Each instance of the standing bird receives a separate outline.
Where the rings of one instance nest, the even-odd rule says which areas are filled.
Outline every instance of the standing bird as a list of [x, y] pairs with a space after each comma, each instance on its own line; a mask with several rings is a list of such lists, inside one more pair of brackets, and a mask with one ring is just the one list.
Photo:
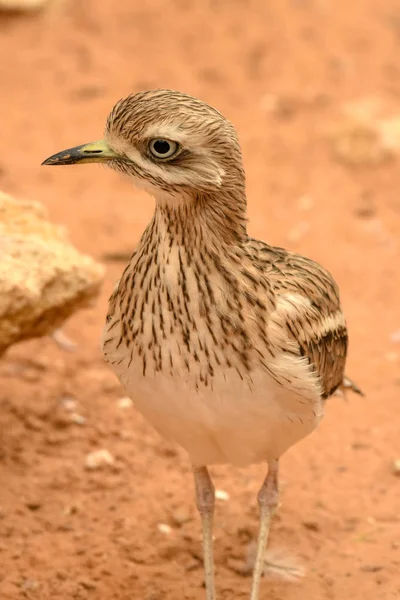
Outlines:
[[271, 515], [278, 502], [278, 461], [285, 451], [314, 430], [322, 417], [325, 399], [341, 387], [358, 388], [344, 377], [348, 337], [336, 283], [325, 269], [311, 260], [252, 238], [247, 234], [245, 178], [240, 147], [234, 126], [212, 107], [189, 95], [168, 90], [140, 92], [118, 102], [107, 119], [104, 140], [72, 148], [49, 157], [43, 164], [60, 165], [100, 162], [129, 175], [136, 185], [156, 197], [156, 209], [110, 299], [102, 343], [105, 358], [141, 412], [163, 436], [175, 441], [187, 451], [193, 467], [197, 505], [202, 521], [204, 561], [207, 600], [215, 600], [212, 530], [214, 505], [214, 486], [206, 467], [213, 464], [245, 465], [266, 460], [269, 469], [258, 495], [260, 521], [250, 600], [258, 600]]

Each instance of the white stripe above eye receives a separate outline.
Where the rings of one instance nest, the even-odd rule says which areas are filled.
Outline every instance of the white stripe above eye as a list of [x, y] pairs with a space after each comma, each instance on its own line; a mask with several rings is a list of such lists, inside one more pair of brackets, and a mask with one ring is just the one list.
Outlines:
[[186, 132], [181, 129], [176, 125], [171, 123], [159, 123], [155, 124], [150, 124], [146, 130], [144, 136], [149, 139], [165, 139], [175, 141], [179, 143], [184, 144], [186, 140], [188, 140], [187, 132]]

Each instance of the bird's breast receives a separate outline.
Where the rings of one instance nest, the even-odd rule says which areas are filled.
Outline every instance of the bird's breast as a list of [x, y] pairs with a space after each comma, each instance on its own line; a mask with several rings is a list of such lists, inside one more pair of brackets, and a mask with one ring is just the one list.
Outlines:
[[106, 360], [114, 371], [139, 410], [161, 434], [184, 447], [195, 464], [230, 463], [241, 465], [278, 457], [289, 447], [313, 430], [321, 417], [321, 407], [318, 388], [304, 361], [290, 354], [276, 354], [257, 332], [256, 319], [249, 309], [248, 319], [238, 319], [238, 313], [229, 314], [212, 304], [207, 297], [192, 302], [187, 278], [187, 289], [179, 294], [168, 293], [166, 288], [155, 287], [142, 298], [131, 300], [136, 311], [128, 317], [121, 314], [121, 304], [117, 302], [104, 330], [103, 349]]
[[279, 457], [291, 446], [314, 429], [321, 418], [322, 410], [319, 396], [308, 389], [294, 391], [284, 387], [259, 366], [241, 372], [236, 368], [225, 363], [215, 366], [211, 372], [200, 364], [187, 358], [175, 342], [171, 342], [166, 353], [171, 355], [174, 368], [154, 368], [155, 361], [143, 369], [143, 357], [123, 346], [106, 353], [106, 358], [138, 410], [163, 436], [174, 441], [186, 450], [194, 464], [229, 464], [244, 465]]

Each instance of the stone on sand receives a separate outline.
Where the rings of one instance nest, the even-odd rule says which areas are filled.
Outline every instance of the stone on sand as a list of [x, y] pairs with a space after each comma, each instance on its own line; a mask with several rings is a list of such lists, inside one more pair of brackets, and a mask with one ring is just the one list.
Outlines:
[[50, 334], [62, 325], [65, 320], [80, 308], [90, 306], [99, 293], [104, 275], [104, 268], [90, 257], [80, 253], [69, 242], [64, 228], [51, 224], [47, 219], [47, 211], [40, 203], [31, 201], [18, 201], [0, 191], [0, 355], [12, 344], [27, 339]]

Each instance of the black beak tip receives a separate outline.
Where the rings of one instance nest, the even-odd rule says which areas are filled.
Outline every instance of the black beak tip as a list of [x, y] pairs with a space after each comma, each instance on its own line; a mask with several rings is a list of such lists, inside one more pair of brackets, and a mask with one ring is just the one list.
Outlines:
[[45, 160], [41, 163], [41, 166], [45, 165], [46, 166], [54, 166], [61, 165], [72, 164], [75, 162], [71, 156], [71, 155], [64, 153], [60, 153], [51, 156]]

